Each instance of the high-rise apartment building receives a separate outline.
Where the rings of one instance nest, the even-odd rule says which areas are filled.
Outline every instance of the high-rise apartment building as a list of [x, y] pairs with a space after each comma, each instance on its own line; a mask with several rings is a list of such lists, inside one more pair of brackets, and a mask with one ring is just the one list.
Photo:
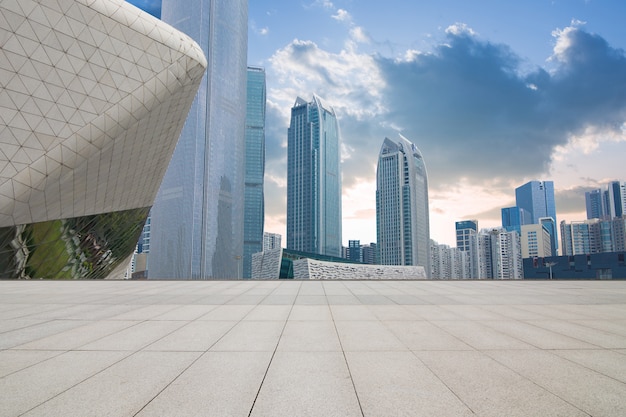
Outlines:
[[291, 111], [291, 120], [288, 132], [287, 215], [287, 249], [340, 257], [342, 248], [341, 172], [340, 167], [340, 137], [336, 111], [314, 94], [312, 102], [308, 102], [298, 97]]
[[563, 254], [568, 256], [586, 254], [615, 252], [624, 250], [624, 242], [626, 239], [625, 228], [626, 230], [626, 217], [623, 216], [610, 219], [606, 218], [602, 219], [588, 219], [584, 221], [574, 221], [570, 223], [562, 221], [560, 225], [562, 238]]
[[520, 229], [521, 247], [523, 258], [536, 257], [546, 257], [553, 256], [552, 251], [550, 234], [547, 228], [542, 224], [530, 224], [526, 225], [522, 225]]
[[558, 235], [556, 226], [557, 222], [554, 189], [553, 181], [531, 181], [515, 189], [516, 199], [516, 206], [528, 213], [528, 218], [530, 222], [524, 224], [541, 224], [541, 218], [549, 217], [553, 219], [553, 225], [552, 230], [549, 230], [551, 237], [551, 244], [554, 249], [552, 254], [556, 254], [558, 247]]
[[281, 248], [282, 241], [282, 237], [280, 234], [265, 232], [263, 234], [263, 247], [262, 251], [267, 251], [275, 249]]
[[522, 252], [520, 237], [516, 231], [507, 231], [503, 228], [481, 230], [479, 235], [480, 261], [480, 278], [495, 279], [523, 279], [523, 274]]
[[455, 222], [457, 249], [467, 254], [464, 261], [467, 263], [465, 275], [469, 278], [477, 279], [480, 278], [479, 266], [478, 235], [478, 224], [477, 220], [465, 220]]
[[247, 67], [247, 98], [245, 136], [245, 161], [244, 222], [244, 235], [243, 278], [251, 278], [252, 254], [263, 251], [264, 208], [264, 193], [263, 189], [265, 165], [265, 124], [266, 90], [265, 69], [256, 67]]
[[191, 279], [240, 277], [242, 271], [244, 212], [244, 178], [247, 46], [247, 0], [162, 0], [162, 19], [190, 36], [199, 43], [208, 60], [208, 67], [182, 132], [152, 209], [152, 237], [149, 264], [151, 278], [176, 278]]
[[366, 264], [378, 264], [378, 253], [377, 244], [373, 242], [369, 244], [361, 246], [362, 258], [362, 262]]
[[376, 177], [377, 183], [376, 197], [377, 239], [380, 263], [384, 265], [418, 265], [424, 267], [428, 275], [431, 271], [428, 192], [428, 184], [426, 167], [421, 153], [415, 145], [401, 135], [396, 142], [385, 137], [379, 155]]

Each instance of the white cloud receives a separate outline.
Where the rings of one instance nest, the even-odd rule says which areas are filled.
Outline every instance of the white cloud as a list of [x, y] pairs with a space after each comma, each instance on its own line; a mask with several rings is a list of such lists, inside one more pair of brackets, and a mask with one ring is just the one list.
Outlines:
[[352, 20], [351, 16], [347, 10], [343, 9], [337, 9], [336, 13], [330, 17], [336, 20], [345, 22], [349, 22]]
[[449, 26], [445, 29], [445, 33], [457, 36], [466, 35], [475, 36], [476, 32], [466, 24], [464, 23], [456, 23], [454, 24]]

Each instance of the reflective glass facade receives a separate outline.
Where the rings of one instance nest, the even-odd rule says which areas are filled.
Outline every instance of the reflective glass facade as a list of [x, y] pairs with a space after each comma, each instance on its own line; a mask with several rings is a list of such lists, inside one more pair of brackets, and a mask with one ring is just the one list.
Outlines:
[[263, 251], [264, 215], [264, 194], [263, 190], [265, 162], [265, 124], [266, 90], [265, 71], [261, 68], [249, 67], [247, 71], [247, 103], [245, 137], [245, 196], [243, 278], [251, 278], [252, 254]]
[[342, 237], [341, 202], [341, 184], [339, 130], [336, 114], [331, 107], [323, 103], [319, 97], [314, 96], [313, 101], [308, 102], [298, 97], [291, 111], [291, 120], [288, 132], [288, 166], [287, 223], [287, 249], [340, 257]]
[[428, 192], [428, 184], [426, 168], [421, 153], [413, 143], [401, 136], [397, 142], [385, 138], [379, 156], [377, 171], [376, 209], [377, 215], [377, 235], [380, 263], [384, 265], [421, 265], [429, 274], [431, 269]]
[[[554, 221], [554, 225], [558, 224], [557, 221], [553, 181], [531, 181], [515, 189], [516, 191], [516, 206], [527, 212], [532, 220], [531, 224], [540, 224], [540, 218], [547, 217], [551, 217]], [[556, 228], [554, 228], [554, 233], [551, 237], [555, 251], [558, 247], [558, 238]]]
[[162, 0], [162, 19], [190, 36], [199, 43], [208, 60], [208, 68], [186, 122], [152, 210], [151, 250], [148, 262], [149, 277], [181, 279], [230, 278], [241, 276], [243, 250], [244, 173], [247, 47], [247, 0]]

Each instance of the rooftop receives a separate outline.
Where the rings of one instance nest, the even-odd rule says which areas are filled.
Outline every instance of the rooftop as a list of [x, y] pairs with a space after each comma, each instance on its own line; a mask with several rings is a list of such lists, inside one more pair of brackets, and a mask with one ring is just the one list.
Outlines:
[[439, 416], [626, 416], [626, 281], [0, 281], [0, 416]]

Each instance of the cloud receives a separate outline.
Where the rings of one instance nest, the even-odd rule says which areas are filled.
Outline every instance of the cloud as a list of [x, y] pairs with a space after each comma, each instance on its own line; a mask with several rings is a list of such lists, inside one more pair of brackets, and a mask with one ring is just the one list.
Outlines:
[[336, 13], [330, 17], [336, 20], [340, 21], [349, 22], [352, 20], [350, 14], [344, 9], [337, 9]]
[[[284, 146], [290, 108], [298, 95], [308, 99], [316, 92], [337, 110], [342, 134], [344, 193], [362, 183], [373, 183], [379, 148], [385, 136], [393, 137], [398, 131], [419, 147], [426, 160], [431, 196], [442, 195], [442, 190], [453, 189], [460, 193], [468, 192], [458, 184], [471, 184], [481, 197], [493, 205], [503, 202], [497, 209], [484, 211], [492, 216], [507, 204], [507, 196], [512, 196], [514, 188], [531, 179], [543, 179], [564, 152], [579, 148], [591, 153], [601, 143], [626, 141], [626, 58], [623, 50], [612, 48], [601, 36], [587, 32], [579, 23], [554, 32], [554, 49], [549, 61], [550, 69], [532, 68], [506, 45], [492, 43], [482, 39], [467, 25], [457, 23], [447, 28], [443, 40], [428, 51], [408, 50], [397, 58], [360, 53], [357, 46], [349, 43], [338, 53], [328, 52], [311, 41], [295, 40], [276, 52], [270, 60], [270, 71], [277, 79], [267, 98], [273, 102], [274, 120], [282, 124], [279, 130], [281, 146], [268, 147], [269, 169], [286, 173], [286, 150]], [[463, 215], [448, 208], [449, 222], [483, 210], [466, 208]], [[581, 200], [562, 197], [563, 210], [572, 210], [568, 203]], [[490, 187], [498, 198], [488, 197]]]

